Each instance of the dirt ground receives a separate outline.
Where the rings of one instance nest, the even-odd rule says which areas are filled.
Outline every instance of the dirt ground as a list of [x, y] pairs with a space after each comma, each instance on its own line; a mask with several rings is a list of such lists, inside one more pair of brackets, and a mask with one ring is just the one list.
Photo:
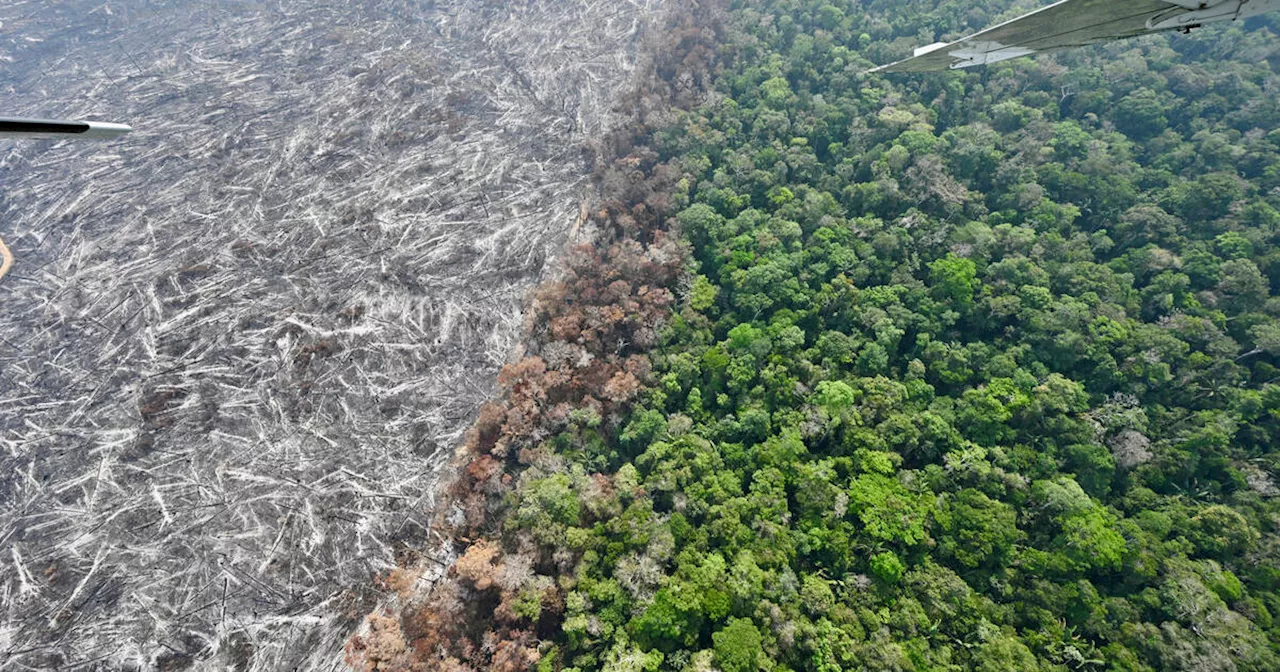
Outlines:
[[181, 669], [304, 670], [341, 668], [340, 648], [349, 629], [376, 601], [369, 578], [392, 564], [397, 548], [423, 546], [442, 467], [519, 337], [523, 296], [567, 238], [587, 189], [588, 143], [612, 123], [614, 102], [628, 86], [646, 33], [668, 0], [446, 0], [319, 3], [303, 0], [145, 3], [28, 0], [0, 4], [0, 114], [124, 120], [137, 128], [127, 139], [106, 144], [0, 140], [0, 234], [17, 261], [0, 283], [0, 669]]

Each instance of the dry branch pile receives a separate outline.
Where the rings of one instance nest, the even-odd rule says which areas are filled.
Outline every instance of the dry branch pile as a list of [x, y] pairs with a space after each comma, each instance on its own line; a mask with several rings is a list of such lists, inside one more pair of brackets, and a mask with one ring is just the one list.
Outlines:
[[20, 1], [0, 6], [0, 93], [10, 114], [119, 119], [138, 128], [126, 141], [103, 145], [13, 142], [0, 146], [0, 232], [18, 261], [0, 287], [0, 657], [0, 670], [87, 665], [115, 668], [326, 669], [336, 667], [345, 626], [371, 606], [368, 597], [345, 591], [391, 563], [395, 547], [423, 547], [438, 473], [520, 334], [522, 298], [578, 216], [587, 170], [584, 147], [611, 125], [611, 108], [629, 83], [640, 43], [662, 0], [484, 2], [480, 0], [230, 3], [135, 4]]

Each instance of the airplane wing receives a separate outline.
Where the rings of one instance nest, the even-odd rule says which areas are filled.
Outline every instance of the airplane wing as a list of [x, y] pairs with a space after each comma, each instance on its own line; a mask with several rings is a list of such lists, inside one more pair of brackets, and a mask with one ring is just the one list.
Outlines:
[[56, 120], [0, 117], [0, 138], [17, 137], [75, 139], [112, 139], [130, 132], [132, 128], [127, 125], [107, 122]]
[[914, 57], [872, 70], [872, 72], [928, 72], [972, 67], [1032, 54], [1094, 44], [1172, 30], [1189, 30], [1207, 23], [1240, 19], [1280, 8], [1280, 0], [1062, 0], [1049, 6], [951, 43], [939, 43], [916, 49]]

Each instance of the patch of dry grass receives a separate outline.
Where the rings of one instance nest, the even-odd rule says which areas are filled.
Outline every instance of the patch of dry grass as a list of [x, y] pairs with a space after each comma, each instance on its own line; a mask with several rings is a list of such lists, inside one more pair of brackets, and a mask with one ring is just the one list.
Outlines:
[[611, 122], [610, 106], [628, 84], [638, 42], [661, 0], [483, 2], [247, 3], [185, 3], [140, 11], [128, 3], [15, 1], [0, 8], [0, 92], [9, 113], [125, 120], [137, 129], [126, 140], [98, 146], [29, 141], [0, 143], [0, 232], [18, 260], [0, 290], [0, 668], [329, 669], [339, 666], [345, 629], [371, 606], [359, 589], [375, 570], [390, 567], [397, 544], [424, 547], [438, 473], [520, 334], [522, 298], [577, 218], [586, 183], [585, 145]]

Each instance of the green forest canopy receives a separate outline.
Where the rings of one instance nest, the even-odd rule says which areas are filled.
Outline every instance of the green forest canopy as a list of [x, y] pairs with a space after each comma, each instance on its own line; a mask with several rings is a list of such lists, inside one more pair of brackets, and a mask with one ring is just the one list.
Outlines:
[[688, 248], [688, 282], [652, 356], [652, 382], [617, 426], [584, 409], [542, 447], [551, 454], [518, 475], [502, 531], [504, 551], [528, 571], [502, 589], [505, 612], [537, 635], [539, 670], [762, 670], [1280, 670], [1280, 488], [1280, 125], [1276, 36], [1264, 20], [1172, 38], [1154, 37], [962, 73], [912, 77], [863, 74], [919, 45], [981, 28], [1035, 3], [902, 0], [737, 0], [713, 95], [657, 132], [655, 148], [681, 171], [670, 203]]

